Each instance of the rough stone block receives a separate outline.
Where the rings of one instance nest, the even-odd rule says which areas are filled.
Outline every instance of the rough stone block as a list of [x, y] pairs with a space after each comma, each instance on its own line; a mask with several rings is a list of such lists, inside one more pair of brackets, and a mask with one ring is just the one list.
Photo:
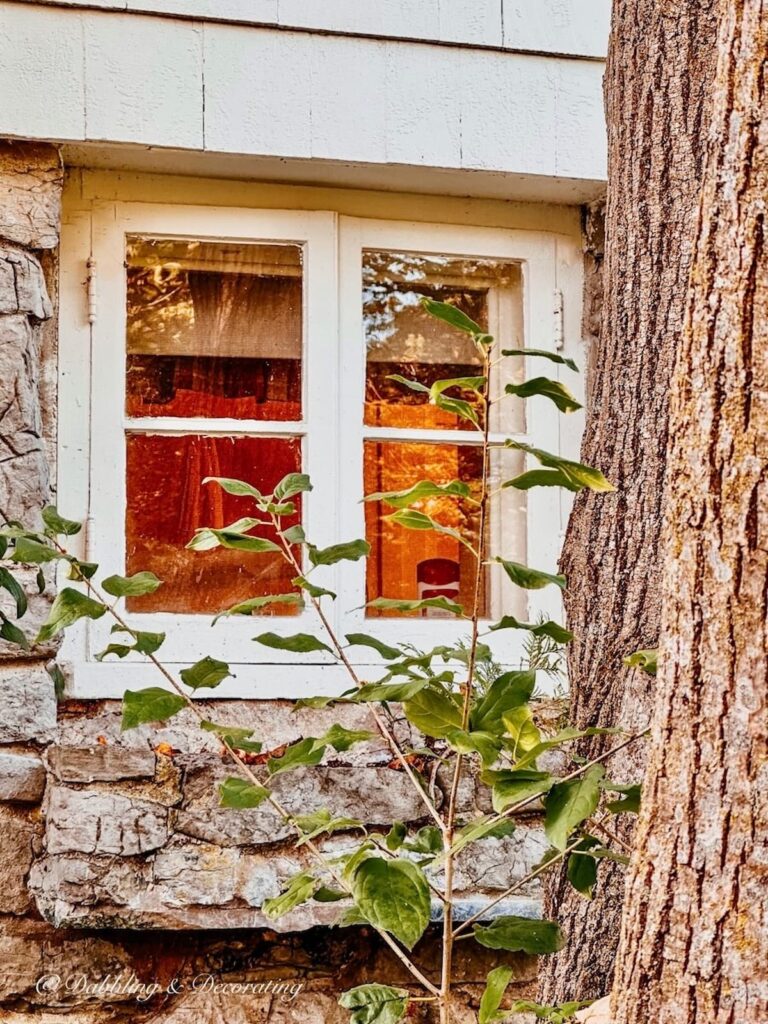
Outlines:
[[30, 665], [14, 665], [3, 668], [0, 674], [0, 682], [2, 686], [2, 707], [0, 711], [0, 743], [13, 743], [29, 741], [48, 742], [54, 738], [56, 726], [56, 701], [53, 683], [41, 663]]
[[145, 800], [135, 800], [121, 795], [99, 790], [71, 790], [57, 785], [52, 790], [47, 810], [46, 842], [49, 853], [75, 852], [132, 856], [162, 847], [168, 840], [168, 811], [164, 806]]
[[53, 310], [40, 262], [31, 254], [0, 246], [0, 314], [23, 314], [40, 321], [47, 320], [52, 316]]
[[21, 245], [36, 249], [54, 249], [58, 243], [61, 214], [61, 192], [63, 185], [63, 168], [58, 149], [48, 144], [25, 142], [1, 141], [0, 146], [0, 237]]
[[59, 781], [72, 783], [89, 783], [97, 781], [114, 781], [126, 779], [152, 778], [155, 774], [156, 756], [149, 748], [128, 748], [98, 745], [86, 747], [54, 746], [46, 752], [46, 760], [49, 768]]
[[42, 797], [45, 786], [45, 769], [40, 759], [36, 756], [21, 754], [0, 752], [0, 800], [24, 803], [37, 803]]
[[34, 848], [42, 835], [42, 825], [37, 814], [21, 808], [0, 804], [0, 913], [19, 915], [26, 913], [30, 909], [31, 899], [27, 884], [27, 877], [33, 862]]

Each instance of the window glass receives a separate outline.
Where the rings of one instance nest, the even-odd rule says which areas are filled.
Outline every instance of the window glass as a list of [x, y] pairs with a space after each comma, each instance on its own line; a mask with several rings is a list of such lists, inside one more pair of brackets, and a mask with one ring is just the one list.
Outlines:
[[[201, 433], [179, 436], [127, 433], [127, 457], [126, 570], [129, 575], [141, 570], [153, 571], [164, 583], [154, 594], [127, 599], [128, 609], [143, 612], [215, 613], [250, 597], [291, 592], [294, 573], [279, 553], [251, 553], [220, 548], [210, 551], [190, 551], [185, 546], [199, 527], [221, 528], [255, 512], [252, 500], [227, 494], [215, 484], [202, 484], [205, 477], [220, 476], [246, 480], [268, 494], [285, 474], [301, 470], [301, 443], [295, 438], [205, 436]], [[263, 614], [296, 614], [296, 606], [279, 604], [263, 608]], [[300, 521], [301, 495], [291, 500], [297, 505], [297, 516], [283, 519], [286, 527]], [[274, 536], [262, 527], [257, 533], [275, 540]]]
[[[408, 389], [390, 378], [395, 374], [428, 386], [436, 379], [474, 376], [481, 372], [482, 361], [470, 336], [446, 325], [426, 312], [420, 302], [424, 296], [457, 306], [485, 331], [503, 337], [507, 347], [522, 347], [520, 272], [518, 264], [490, 259], [477, 259], [367, 250], [363, 256], [363, 316], [366, 350], [366, 369], [364, 421], [367, 426], [442, 429], [467, 429], [468, 423], [429, 404], [428, 395]], [[503, 403], [492, 429], [520, 430], [522, 411], [510, 403]], [[511, 358], [499, 366], [494, 387], [497, 392], [522, 369], [518, 361]], [[461, 397], [472, 401], [472, 395], [466, 391]], [[459, 398], [459, 391], [448, 394]]]
[[302, 362], [302, 249], [299, 245], [175, 240], [129, 236], [127, 246], [127, 359], [126, 412], [131, 417], [210, 417], [281, 421], [301, 420]]

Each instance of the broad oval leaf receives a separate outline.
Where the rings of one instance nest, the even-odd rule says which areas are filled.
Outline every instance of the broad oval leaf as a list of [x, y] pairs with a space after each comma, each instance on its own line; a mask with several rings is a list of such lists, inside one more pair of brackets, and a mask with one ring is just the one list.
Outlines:
[[486, 986], [481, 999], [478, 1016], [478, 1024], [488, 1024], [506, 1015], [498, 1012], [504, 994], [508, 985], [514, 974], [513, 968], [506, 965], [502, 965], [490, 971], [487, 977]]
[[495, 811], [501, 813], [524, 801], [528, 801], [547, 792], [556, 781], [550, 773], [524, 769], [506, 770], [487, 771], [482, 774], [483, 781], [492, 786], [492, 804]]
[[402, 652], [396, 648], [390, 646], [377, 639], [366, 634], [358, 633], [346, 634], [345, 638], [350, 646], [364, 646], [376, 650], [385, 660], [390, 661], [398, 659], [402, 656]]
[[279, 503], [296, 495], [313, 490], [310, 478], [307, 474], [294, 472], [286, 475], [278, 484], [274, 489], [273, 496]]
[[45, 642], [80, 619], [84, 618], [97, 619], [104, 615], [107, 610], [105, 605], [91, 598], [72, 588], [64, 588], [59, 592], [52, 605], [47, 619], [39, 631], [36, 640], [37, 644]]
[[562, 575], [555, 575], [531, 568], [522, 564], [496, 557], [492, 560], [501, 564], [511, 581], [522, 588], [530, 590], [538, 590], [552, 584], [557, 586], [562, 590], [566, 585], [566, 578]]
[[485, 767], [491, 766], [498, 758], [501, 746], [499, 739], [491, 733], [475, 731], [470, 732], [460, 729], [454, 729], [445, 733], [445, 738], [451, 748], [462, 754], [468, 754], [477, 753]]
[[571, 359], [563, 356], [558, 353], [540, 349], [503, 349], [500, 354], [505, 357], [513, 357], [517, 356], [532, 357], [541, 357], [555, 363], [565, 365], [575, 372], [579, 372], [577, 364]]
[[162, 585], [162, 581], [153, 573], [148, 571], [141, 571], [129, 577], [114, 575], [103, 580], [102, 587], [109, 595], [119, 598], [129, 596], [140, 596], [153, 593]]
[[604, 780], [601, 787], [605, 790], [618, 793], [622, 795], [620, 799], [609, 801], [606, 806], [609, 811], [614, 814], [625, 813], [639, 813], [641, 800], [641, 784], [621, 784], [611, 783]]
[[159, 687], [151, 687], [138, 691], [125, 691], [123, 698], [123, 713], [121, 727], [123, 732], [145, 723], [165, 721], [177, 713], [186, 706], [187, 701], [183, 696]]
[[240, 778], [229, 777], [219, 786], [220, 805], [227, 808], [244, 809], [256, 808], [269, 797], [269, 790], [264, 787]]
[[658, 649], [643, 649], [635, 652], [623, 659], [625, 666], [639, 668], [646, 673], [652, 676], [656, 676], [658, 669]]
[[214, 734], [234, 748], [251, 753], [259, 753], [263, 746], [261, 742], [250, 739], [253, 733], [253, 729], [232, 726], [221, 724], [208, 720], [201, 720], [200, 728]]
[[269, 918], [276, 919], [292, 910], [297, 906], [309, 900], [320, 886], [320, 880], [308, 873], [303, 872], [290, 879], [283, 891], [277, 897], [265, 899], [260, 910]]
[[4, 613], [0, 612], [0, 639], [20, 647], [24, 650], [30, 650], [30, 645], [28, 639], [22, 630], [8, 619]]
[[565, 943], [565, 938], [556, 922], [532, 919], [510, 915], [496, 918], [488, 925], [475, 925], [473, 929], [476, 940], [482, 945], [488, 948], [505, 950], [513, 952], [523, 952], [534, 955], [550, 954], [559, 951]]
[[368, 555], [370, 551], [370, 544], [364, 540], [355, 540], [332, 545], [322, 550], [311, 544], [307, 547], [309, 559], [313, 566], [322, 565], [331, 565], [343, 560], [356, 561]]
[[0, 589], [5, 589], [14, 600], [16, 609], [16, 618], [22, 618], [27, 610], [28, 604], [26, 595], [23, 589], [11, 572], [0, 565]]
[[330, 647], [318, 639], [309, 634], [300, 633], [285, 637], [281, 636], [272, 632], [267, 632], [253, 638], [253, 640], [263, 645], [274, 649], [288, 651], [296, 653], [308, 653], [322, 651], [333, 653]]
[[181, 670], [180, 675], [183, 682], [194, 690], [205, 688], [214, 688], [231, 674], [228, 664], [208, 656], [206, 656], [190, 667]]
[[568, 413], [581, 409], [581, 405], [566, 387], [558, 381], [543, 377], [538, 377], [526, 381], [518, 385], [508, 383], [505, 387], [505, 393], [524, 398], [540, 396], [550, 399], [561, 412]]
[[427, 480], [422, 480], [405, 490], [373, 493], [366, 496], [363, 501], [381, 501], [395, 508], [406, 508], [417, 502], [434, 497], [453, 497], [463, 499], [470, 498], [470, 486], [459, 480], [453, 480], [443, 486]]
[[354, 988], [342, 994], [339, 1000], [340, 1007], [351, 1010], [350, 1024], [396, 1024], [404, 1018], [408, 1004], [409, 994], [406, 990], [385, 985], [368, 983]]
[[587, 852], [599, 845], [599, 841], [591, 836], [586, 836], [569, 856], [566, 869], [567, 878], [573, 888], [591, 900], [597, 878], [598, 860], [592, 855]]
[[383, 702], [402, 702], [412, 698], [429, 683], [429, 679], [424, 678], [401, 683], [375, 683], [363, 685], [357, 692], [350, 695], [347, 699], [354, 703]]
[[422, 306], [429, 314], [462, 331], [474, 335], [484, 335], [483, 329], [477, 323], [455, 306], [445, 302], [434, 300], [424, 296], [421, 300]]
[[400, 860], [388, 860], [370, 855], [358, 866], [352, 878], [352, 890], [356, 905], [371, 924], [393, 935], [410, 950], [420, 938], [429, 924], [430, 912], [430, 899], [428, 883], [422, 870], [410, 861]]
[[[197, 531], [191, 541], [185, 546], [189, 549], [204, 551], [220, 546], [229, 549], [245, 551], [252, 553], [281, 552], [279, 546], [272, 541], [264, 538], [249, 535], [238, 530], [204, 528]], [[253, 525], [258, 525], [258, 521], [254, 521]]]
[[16, 540], [12, 557], [13, 561], [26, 564], [43, 564], [66, 557], [53, 548], [32, 538], [20, 535]]
[[317, 600], [324, 596], [328, 596], [332, 599], [336, 599], [336, 593], [313, 583], [302, 576], [298, 576], [291, 580], [292, 584], [307, 592], [313, 598]]
[[44, 508], [41, 513], [42, 518], [45, 525], [52, 534], [60, 535], [73, 536], [80, 532], [82, 524], [76, 521], [67, 519], [61, 516], [56, 507], [51, 505]]
[[553, 469], [533, 469], [525, 472], [503, 483], [502, 487], [507, 488], [511, 487], [520, 490], [527, 490], [539, 486], [559, 486], [576, 493], [582, 488], [573, 484], [564, 473]]
[[604, 768], [600, 765], [594, 765], [581, 776], [569, 781], [559, 783], [552, 787], [545, 801], [545, 833], [550, 843], [561, 852], [565, 850], [570, 836], [574, 829], [593, 814], [599, 803], [601, 781], [604, 775]]
[[536, 681], [536, 673], [532, 670], [513, 670], [504, 673], [497, 677], [471, 712], [470, 720], [472, 731], [487, 731], [494, 732], [501, 723], [503, 715], [508, 711], [526, 704], [532, 696]]
[[202, 482], [203, 484], [212, 483], [216, 484], [220, 487], [227, 493], [237, 496], [250, 497], [260, 501], [264, 500], [264, 495], [256, 488], [244, 481], [231, 478], [219, 477], [205, 477]]
[[489, 627], [489, 631], [494, 631], [512, 628], [526, 630], [537, 636], [546, 636], [560, 644], [569, 643], [573, 638], [573, 633], [551, 620], [538, 623], [529, 623], [520, 621], [513, 616], [507, 615]]
[[462, 712], [461, 705], [455, 696], [440, 688], [431, 685], [423, 688], [412, 698], [404, 702], [403, 709], [408, 720], [426, 736], [441, 738], [452, 731], [462, 727]]
[[417, 600], [405, 600], [380, 597], [366, 604], [365, 606], [384, 610], [405, 612], [416, 611], [426, 608], [435, 608], [448, 611], [457, 616], [463, 616], [463, 608], [458, 604], [445, 597], [440, 597]]
[[533, 719], [533, 715], [529, 706], [525, 705], [506, 711], [502, 718], [508, 739], [506, 746], [515, 762], [523, 755], [528, 753], [539, 745], [541, 741], [541, 734]]
[[273, 604], [301, 605], [303, 602], [300, 593], [289, 593], [287, 594], [277, 594], [261, 596], [247, 599], [234, 605], [218, 614], [213, 620], [212, 624], [218, 622], [221, 618], [236, 615], [250, 615], [254, 612]]
[[293, 770], [300, 767], [316, 765], [322, 760], [325, 750], [325, 745], [313, 737], [307, 737], [289, 746], [281, 756], [276, 758], [270, 758], [266, 764], [270, 775], [274, 776], [286, 771]]
[[506, 441], [506, 446], [526, 453], [536, 458], [541, 465], [559, 472], [567, 479], [571, 487], [578, 489], [587, 488], [597, 492], [611, 492], [616, 489], [599, 470], [581, 463], [569, 460], [521, 442], [510, 439]]

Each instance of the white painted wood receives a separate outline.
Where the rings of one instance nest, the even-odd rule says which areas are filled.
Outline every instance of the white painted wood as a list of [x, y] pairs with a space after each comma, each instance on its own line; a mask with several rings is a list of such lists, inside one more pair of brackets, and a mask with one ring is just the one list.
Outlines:
[[150, 13], [195, 19], [231, 21], [247, 25], [270, 25], [316, 31], [430, 41], [442, 41], [471, 46], [494, 47], [601, 58], [605, 56], [609, 28], [610, 0], [378, 0], [374, 2], [359, 0], [46, 0], [51, 4], [65, 7], [82, 6], [133, 13]]
[[610, 27], [610, 0], [503, 0], [504, 46], [516, 49], [600, 57], [605, 57]]
[[[229, 176], [252, 176], [248, 159], [270, 160], [286, 174], [311, 180], [315, 165], [303, 162], [309, 158], [345, 167], [380, 168], [379, 179], [403, 188], [397, 168], [429, 168], [433, 177], [465, 170], [502, 176], [501, 187], [509, 195], [524, 184], [533, 198], [550, 198], [547, 182], [577, 202], [586, 182], [597, 183], [605, 176], [605, 148], [599, 63], [471, 48], [295, 32], [122, 13], [0, 2], [4, 64], [1, 79], [11, 100], [0, 107], [0, 134], [112, 145], [128, 142], [189, 153], [189, 163], [169, 154], [170, 170], [192, 173], [193, 157], [202, 152], [230, 158]], [[473, 175], [464, 175], [444, 187], [472, 193]]]
[[203, 77], [202, 30], [200, 26], [154, 18], [99, 15], [84, 18], [87, 137], [203, 149]]

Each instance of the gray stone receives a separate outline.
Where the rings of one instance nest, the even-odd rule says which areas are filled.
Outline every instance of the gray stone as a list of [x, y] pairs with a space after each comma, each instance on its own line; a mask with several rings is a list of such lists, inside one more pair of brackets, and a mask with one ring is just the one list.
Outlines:
[[42, 796], [45, 786], [45, 769], [40, 759], [36, 756], [21, 754], [0, 752], [0, 800], [24, 803], [38, 803]]
[[37, 814], [21, 808], [0, 804], [0, 913], [18, 915], [26, 913], [31, 906], [31, 899], [27, 884], [27, 877], [33, 862], [34, 848], [42, 835], [42, 825]]
[[240, 858], [238, 850], [218, 847], [210, 844], [176, 845], [158, 852], [154, 859], [153, 879], [162, 892], [162, 900], [167, 905], [223, 905], [234, 899], [236, 890], [236, 870]]
[[53, 786], [47, 808], [46, 844], [49, 853], [74, 852], [131, 856], [160, 848], [168, 839], [168, 810], [156, 803], [98, 790], [73, 790], [60, 786]]
[[0, 684], [2, 688], [2, 706], [0, 710], [0, 743], [14, 743], [28, 741], [48, 742], [54, 738], [56, 726], [56, 701], [53, 683], [41, 663], [29, 665], [14, 665], [0, 669]]
[[58, 149], [46, 143], [18, 142], [8, 140], [0, 143], [0, 238], [34, 249], [53, 249], [58, 244], [61, 209], [61, 193], [63, 185], [63, 167]]
[[41, 321], [49, 319], [53, 311], [41, 265], [37, 259], [30, 254], [0, 246], [0, 314], [23, 314]]
[[154, 777], [156, 764], [156, 754], [148, 747], [134, 749], [108, 745], [97, 744], [89, 747], [57, 746], [49, 748], [46, 754], [46, 761], [51, 771], [60, 781], [74, 783], [88, 783], [98, 781], [111, 781]]

